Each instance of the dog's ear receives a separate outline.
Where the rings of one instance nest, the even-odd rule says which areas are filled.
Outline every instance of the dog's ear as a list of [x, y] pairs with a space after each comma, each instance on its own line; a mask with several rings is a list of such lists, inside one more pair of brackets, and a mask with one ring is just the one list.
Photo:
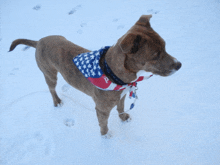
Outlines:
[[122, 40], [120, 44], [121, 50], [122, 48], [123, 53], [128, 53], [135, 54], [138, 50], [140, 46], [140, 43], [142, 39], [141, 35], [137, 34], [130, 33], [126, 35]]
[[149, 27], [150, 26], [150, 22], [149, 22], [151, 17], [153, 16], [151, 15], [142, 15], [136, 23], [136, 25], [141, 25], [142, 26]]

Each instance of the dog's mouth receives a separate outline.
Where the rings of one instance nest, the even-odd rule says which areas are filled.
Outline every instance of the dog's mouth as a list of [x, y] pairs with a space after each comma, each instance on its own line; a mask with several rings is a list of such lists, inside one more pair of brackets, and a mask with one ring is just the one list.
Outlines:
[[177, 71], [173, 69], [174, 70], [168, 71], [164, 71], [160, 73], [157, 74], [164, 77], [167, 77], [172, 75]]
[[155, 66], [155, 64], [153, 65], [150, 63], [146, 63], [144, 67], [146, 67], [143, 69], [147, 72], [150, 72], [154, 74], [155, 75], [157, 75], [165, 77], [173, 75], [174, 73], [180, 69], [182, 65], [179, 61], [175, 60], [169, 65], [166, 64], [168, 63], [163, 64], [158, 62]]
[[151, 72], [155, 75], [157, 75], [165, 77], [169, 76], [175, 73], [177, 71], [173, 70], [171, 71], [165, 71], [159, 72], [160, 71]]
[[171, 66], [171, 69], [167, 70], [162, 70], [161, 71], [159, 70], [151, 72], [156, 75], [159, 75], [165, 77], [173, 75], [173, 74], [181, 68], [182, 64], [180, 62], [176, 62], [175, 64]]

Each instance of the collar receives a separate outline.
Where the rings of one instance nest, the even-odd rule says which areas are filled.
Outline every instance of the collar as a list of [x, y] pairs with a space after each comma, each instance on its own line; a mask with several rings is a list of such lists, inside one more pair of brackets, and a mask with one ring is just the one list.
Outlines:
[[126, 83], [125, 83], [119, 78], [114, 74], [108, 65], [105, 59], [104, 62], [104, 71], [105, 75], [112, 79], [114, 82], [115, 83], [119, 85], [126, 85]]

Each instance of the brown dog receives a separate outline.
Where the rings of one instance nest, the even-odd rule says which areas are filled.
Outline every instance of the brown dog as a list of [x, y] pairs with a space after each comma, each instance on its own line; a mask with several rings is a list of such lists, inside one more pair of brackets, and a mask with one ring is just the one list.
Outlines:
[[[119, 117], [124, 121], [130, 118], [128, 113], [124, 113], [124, 103], [125, 95], [121, 100], [120, 97], [121, 91], [105, 91], [97, 88], [85, 78], [73, 62], [72, 59], [79, 54], [90, 51], [72, 43], [61, 36], [49, 36], [37, 41], [22, 39], [18, 39], [13, 42], [10, 48], [11, 52], [18, 44], [24, 44], [36, 48], [36, 60], [39, 67], [43, 73], [53, 98], [54, 106], [56, 106], [61, 103], [61, 100], [56, 93], [55, 89], [57, 82], [57, 74], [59, 71], [66, 81], [72, 86], [92, 97], [97, 107], [95, 107], [102, 135], [106, 135], [108, 131], [108, 120], [111, 109], [116, 105], [119, 113]], [[104, 56], [99, 60], [102, 71], [103, 69], [104, 58], [114, 74], [124, 82], [129, 83], [137, 78], [137, 72], [141, 70], [162, 76], [168, 76], [180, 69], [181, 63], [171, 56], [165, 51], [165, 41], [151, 28], [149, 20], [153, 16], [149, 15], [143, 15], [129, 31], [119, 39], [115, 45], [110, 48]], [[111, 80], [111, 77], [106, 76]]]

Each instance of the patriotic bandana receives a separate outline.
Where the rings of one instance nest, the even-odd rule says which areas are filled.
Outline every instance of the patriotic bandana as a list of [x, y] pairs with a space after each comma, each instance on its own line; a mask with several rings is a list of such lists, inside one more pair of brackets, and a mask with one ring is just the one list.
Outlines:
[[[111, 90], [121, 91], [124, 90], [121, 95], [121, 99], [129, 90], [130, 92], [130, 98], [132, 97], [137, 98], [136, 94], [137, 86], [137, 82], [150, 78], [152, 75], [147, 77], [141, 76], [132, 82], [128, 84], [123, 85], [119, 85], [110, 81], [105, 75], [101, 69], [99, 63], [101, 56], [105, 54], [108, 50], [110, 47], [111, 46], [107, 46], [100, 49], [100, 50], [84, 53], [80, 54], [74, 58], [73, 57], [73, 61], [74, 63], [84, 76], [94, 85], [98, 88], [104, 90], [108, 91]], [[131, 109], [134, 107], [130, 108]]]

